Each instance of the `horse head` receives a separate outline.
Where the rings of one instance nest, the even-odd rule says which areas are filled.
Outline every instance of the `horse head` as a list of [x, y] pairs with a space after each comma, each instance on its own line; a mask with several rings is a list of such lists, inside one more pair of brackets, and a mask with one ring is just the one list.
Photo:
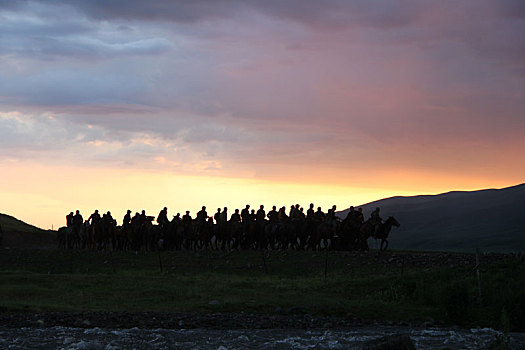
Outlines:
[[389, 217], [385, 222], [385, 224], [389, 224], [393, 226], [398, 227], [400, 226], [400, 224], [393, 216], [389, 216]]

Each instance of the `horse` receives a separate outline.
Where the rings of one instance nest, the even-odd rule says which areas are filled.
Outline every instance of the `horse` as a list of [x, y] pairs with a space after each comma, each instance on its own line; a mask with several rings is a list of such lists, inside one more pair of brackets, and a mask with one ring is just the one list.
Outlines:
[[385, 251], [388, 247], [388, 242], [387, 238], [393, 226], [399, 227], [400, 223], [391, 215], [385, 222], [375, 224], [375, 225], [368, 220], [361, 226], [360, 233], [361, 244], [368, 249], [367, 241], [370, 237], [381, 240], [380, 249], [381, 251]]
[[358, 250], [360, 246], [360, 239], [359, 234], [361, 226], [361, 222], [357, 220], [343, 220], [340, 226], [337, 234], [340, 236], [339, 249], [349, 251]]
[[335, 220], [331, 222], [323, 222], [318, 225], [313, 235], [310, 240], [309, 244], [312, 250], [321, 250], [321, 243], [327, 250], [330, 245], [330, 249], [333, 249], [332, 242], [338, 231], [339, 222]]
[[387, 239], [390, 232], [393, 226], [398, 227], [400, 226], [400, 224], [393, 216], [389, 216], [389, 218], [383, 223], [379, 225], [375, 231], [373, 238], [382, 240], [381, 241], [380, 248], [381, 251], [385, 251], [388, 247], [388, 241]]
[[167, 227], [165, 235], [165, 243], [166, 249], [171, 250], [181, 250], [183, 242], [184, 236], [184, 229], [182, 221], [178, 221], [172, 220]]
[[63, 226], [65, 227], [60, 227], [57, 232], [57, 239], [58, 247], [61, 248], [66, 249], [68, 248], [68, 244], [67, 240], [68, 236], [68, 230], [72, 229], [70, 228], [72, 227], [67, 227]]

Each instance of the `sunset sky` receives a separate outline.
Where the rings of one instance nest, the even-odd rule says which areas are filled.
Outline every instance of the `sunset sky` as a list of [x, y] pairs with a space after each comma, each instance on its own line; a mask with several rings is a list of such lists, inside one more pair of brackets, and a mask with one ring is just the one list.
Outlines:
[[237, 208], [292, 204], [347, 207], [395, 195], [433, 194], [447, 191], [505, 187], [525, 182], [525, 0], [414, 1], [208, 0], [183, 1], [133, 0], [97, 1], [0, 1], [0, 211], [46, 229], [65, 225], [65, 214], [79, 208], [86, 219], [94, 210], [111, 211], [120, 224], [127, 208], [155, 215], [166, 205], [169, 216], [206, 205], [210, 215], [219, 207]]

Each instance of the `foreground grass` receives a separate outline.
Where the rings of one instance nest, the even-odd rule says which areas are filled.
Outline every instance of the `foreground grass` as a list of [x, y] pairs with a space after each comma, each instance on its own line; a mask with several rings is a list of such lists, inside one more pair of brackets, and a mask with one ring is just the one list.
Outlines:
[[[415, 322], [432, 320], [466, 326], [488, 326], [501, 329], [502, 324], [509, 324], [514, 331], [525, 331], [525, 262], [518, 258], [510, 258], [483, 265], [483, 297], [481, 301], [474, 301], [477, 291], [477, 280], [471, 266], [421, 266], [389, 263], [389, 256], [375, 252], [365, 254], [351, 253], [271, 252], [264, 255], [260, 252], [199, 252], [163, 252], [160, 257], [156, 254], [7, 250], [1, 250], [0, 255], [0, 308], [9, 311], [148, 311], [175, 312], [235, 312], [290, 313], [301, 312], [326, 315], [355, 315], [361, 318]], [[412, 253], [396, 252], [397, 256]]]

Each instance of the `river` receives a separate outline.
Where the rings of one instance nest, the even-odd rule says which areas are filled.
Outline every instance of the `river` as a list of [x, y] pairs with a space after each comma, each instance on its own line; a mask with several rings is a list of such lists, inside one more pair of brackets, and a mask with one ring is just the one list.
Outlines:
[[[487, 328], [471, 330], [434, 328], [418, 329], [402, 327], [375, 327], [369, 326], [343, 330], [297, 330], [293, 329], [231, 330], [195, 329], [189, 330], [151, 329], [112, 329], [94, 328], [88, 329], [64, 327], [32, 328], [0, 328], [0, 349], [99, 349], [103, 350], [134, 349], [272, 349], [357, 349], [368, 341], [392, 334], [408, 334], [418, 349], [434, 349], [438, 348], [457, 349], [485, 349], [502, 333]], [[525, 333], [511, 333], [509, 349], [525, 349]]]

